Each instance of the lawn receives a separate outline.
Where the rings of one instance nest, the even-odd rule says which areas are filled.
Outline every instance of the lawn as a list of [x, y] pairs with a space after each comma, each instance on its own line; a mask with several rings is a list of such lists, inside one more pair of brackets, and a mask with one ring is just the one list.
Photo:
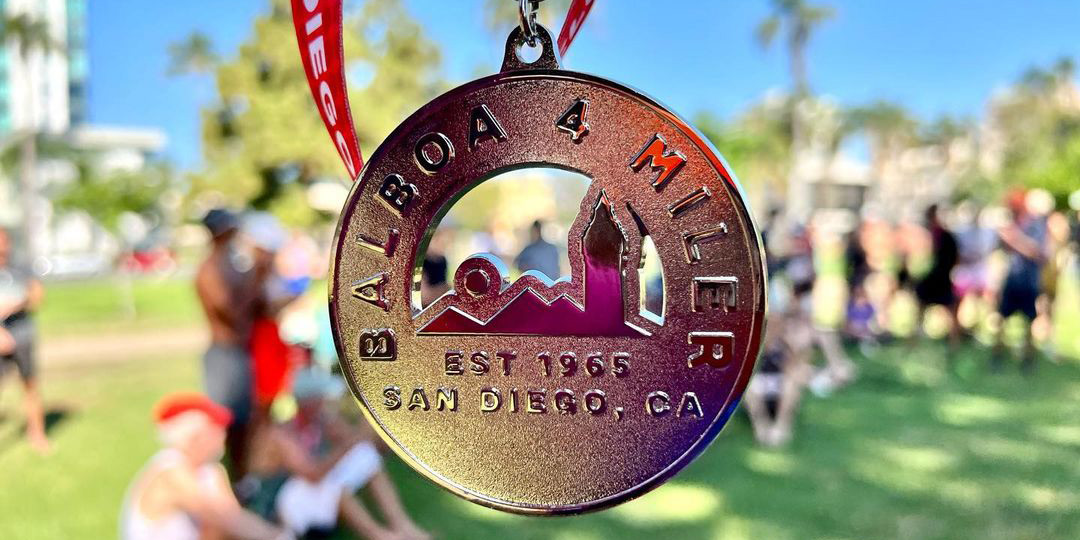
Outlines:
[[45, 282], [45, 297], [37, 315], [39, 329], [45, 337], [75, 334], [126, 333], [135, 331], [198, 324], [202, 315], [190, 277], [136, 277], [130, 281], [117, 277], [105, 277], [90, 280]]
[[[930, 342], [912, 350], [897, 344], [860, 360], [859, 382], [828, 398], [808, 397], [791, 448], [778, 451], [756, 448], [742, 414], [737, 416], [710, 449], [672, 481], [637, 500], [604, 512], [569, 518], [526, 518], [490, 511], [455, 498], [420, 477], [394, 458], [389, 467], [416, 519], [440, 538], [872, 538], [1072, 539], [1080, 537], [1080, 362], [1043, 363], [1033, 376], [1024, 378], [1015, 369], [989, 375], [983, 367], [986, 351], [973, 345], [952, 356], [954, 370], [944, 370], [946, 347]], [[53, 410], [55, 453], [47, 458], [33, 455], [19, 439], [18, 394], [9, 383], [0, 394], [0, 539], [113, 538], [125, 484], [155, 448], [147, 410], [159, 395], [173, 389], [198, 387], [197, 358], [164, 356], [45, 372], [46, 398]]]

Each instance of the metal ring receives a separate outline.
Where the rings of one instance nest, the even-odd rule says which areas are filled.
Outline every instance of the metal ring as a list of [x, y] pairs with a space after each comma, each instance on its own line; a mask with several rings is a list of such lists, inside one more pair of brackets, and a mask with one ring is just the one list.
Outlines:
[[519, 7], [519, 23], [526, 41], [530, 47], [535, 47], [537, 38], [536, 23], [536, 14], [539, 2], [535, 0], [520, 0]]

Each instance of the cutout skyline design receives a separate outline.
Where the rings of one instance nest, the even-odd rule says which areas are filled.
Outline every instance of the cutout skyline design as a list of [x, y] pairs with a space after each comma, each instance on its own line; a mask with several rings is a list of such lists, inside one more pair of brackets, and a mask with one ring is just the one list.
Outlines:
[[[455, 272], [454, 288], [428, 308], [440, 311], [417, 331], [418, 335], [526, 335], [593, 337], [645, 337], [650, 333], [625, 322], [624, 275], [629, 262], [628, 241], [606, 194], [601, 191], [584, 228], [573, 227], [570, 234], [581, 229], [580, 251], [568, 255], [580, 257], [580, 264], [571, 263], [573, 276], [553, 281], [537, 271], [526, 272], [511, 286], [506, 280], [508, 272], [501, 260], [491, 254], [477, 254], [466, 259]], [[476, 315], [494, 309], [494, 313], [485, 318]], [[574, 292], [580, 292], [581, 302], [574, 299]]]

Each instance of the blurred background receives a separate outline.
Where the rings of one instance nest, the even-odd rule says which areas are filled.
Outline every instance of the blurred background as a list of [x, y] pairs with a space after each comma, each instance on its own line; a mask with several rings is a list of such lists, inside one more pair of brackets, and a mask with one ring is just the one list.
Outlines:
[[[664, 2], [598, 0], [563, 65], [631, 85], [659, 99], [706, 134], [738, 175], [768, 240], [774, 316], [813, 335], [814, 348], [770, 341], [767, 377], [757, 385], [767, 404], [790, 403], [764, 420], [738, 413], [708, 452], [670, 482], [635, 501], [601, 513], [562, 519], [523, 518], [490, 511], [451, 496], [387, 455], [388, 468], [413, 520], [439, 538], [611, 538], [1080, 538], [1080, 267], [1077, 256], [1080, 179], [1080, 4], [1054, 1], [872, 3], [835, 0]], [[0, 0], [0, 224], [12, 237], [11, 264], [29, 268], [45, 289], [36, 313], [36, 367], [50, 449], [42, 455], [26, 443], [20, 379], [13, 368], [0, 381], [0, 538], [114, 538], [121, 501], [132, 477], [156, 448], [150, 409], [161, 394], [200, 387], [208, 332], [192, 281], [210, 239], [200, 220], [213, 207], [270, 213], [289, 231], [276, 266], [282, 276], [305, 279], [303, 293], [279, 318], [284, 341], [313, 350], [325, 338], [325, 276], [334, 225], [350, 186], [310, 97], [299, 59], [288, 3], [283, 0], [140, 2], [132, 0]], [[365, 156], [414, 109], [458, 83], [498, 70], [505, 37], [516, 21], [517, 1], [372, 0], [347, 2], [345, 47], [353, 112]], [[542, 264], [568, 273], [565, 238], [589, 179], [555, 170], [529, 169], [489, 180], [458, 201], [439, 225], [423, 264], [425, 303], [443, 292], [458, 263], [475, 252], [494, 252], [517, 272]], [[1036, 311], [1000, 309], [1023, 259], [1032, 260]], [[539, 20], [557, 32], [569, 1], [545, 0]], [[1017, 249], [1016, 235], [1024, 235], [1038, 256]], [[290, 415], [287, 395], [274, 405], [278, 416]]]

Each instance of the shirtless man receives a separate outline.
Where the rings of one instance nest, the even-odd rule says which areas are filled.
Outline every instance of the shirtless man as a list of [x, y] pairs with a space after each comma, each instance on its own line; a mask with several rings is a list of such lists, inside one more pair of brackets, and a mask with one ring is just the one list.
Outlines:
[[[380, 455], [370, 440], [370, 433], [360, 432], [327, 407], [327, 399], [340, 395], [344, 387], [340, 380], [320, 368], [307, 368], [297, 373], [293, 382], [293, 391], [298, 404], [297, 416], [288, 424], [264, 427], [255, 437], [248, 477], [237, 486], [248, 507], [268, 519], [280, 520], [297, 535], [333, 529], [340, 523], [362, 538], [378, 540], [428, 540], [430, 536], [415, 525], [405, 512], [390, 478], [383, 469]], [[355, 495], [360, 488], [366, 488], [387, 524], [380, 523], [367, 511]]]
[[197, 271], [195, 286], [210, 328], [211, 344], [204, 356], [204, 383], [208, 396], [215, 402], [228, 408], [234, 417], [227, 432], [226, 449], [233, 468], [241, 468], [246, 461], [247, 426], [253, 404], [251, 365], [248, 346], [250, 330], [262, 299], [262, 291], [269, 269], [269, 263], [255, 264], [248, 271], [241, 271], [235, 266], [237, 257], [233, 245], [239, 226], [238, 218], [227, 210], [213, 209], [202, 220], [212, 236], [210, 253]]
[[26, 421], [26, 434], [32, 448], [39, 453], [47, 453], [50, 447], [45, 431], [44, 414], [37, 383], [33, 345], [35, 332], [31, 314], [39, 304], [43, 296], [42, 286], [29, 270], [9, 265], [11, 246], [10, 237], [6, 230], [0, 229], [0, 376], [4, 372], [9, 362], [15, 364], [23, 384]]
[[135, 478], [126, 496], [121, 514], [120, 535], [124, 540], [192, 540], [211, 538], [271, 539], [282, 540], [294, 538], [292, 534], [276, 527], [240, 507], [232, 492], [224, 469], [218, 462], [224, 449], [225, 429], [231, 419], [231, 412], [202, 395], [177, 393], [166, 397], [156, 407], [155, 418], [160, 437], [164, 447]]

